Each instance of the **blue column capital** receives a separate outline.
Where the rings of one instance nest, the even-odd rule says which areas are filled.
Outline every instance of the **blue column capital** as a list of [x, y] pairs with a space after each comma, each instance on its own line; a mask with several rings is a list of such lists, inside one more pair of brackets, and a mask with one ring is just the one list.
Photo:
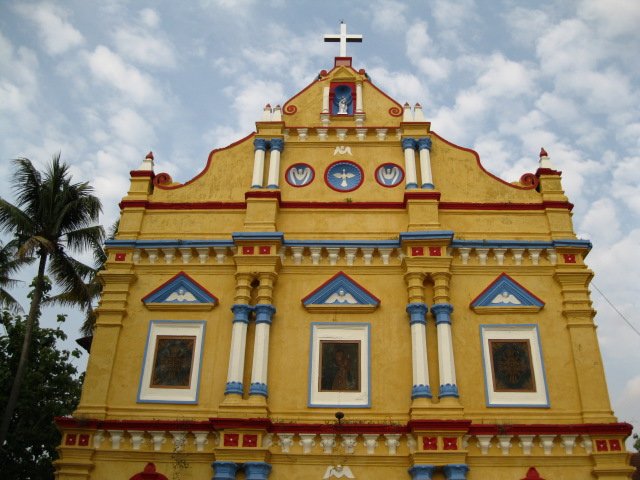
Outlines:
[[271, 465], [265, 462], [244, 462], [244, 468], [246, 480], [266, 480], [270, 474], [272, 467]]
[[448, 464], [443, 467], [444, 472], [447, 480], [466, 480], [466, 475], [470, 468], [465, 464]]
[[266, 151], [267, 147], [268, 147], [268, 143], [266, 139], [258, 138], [254, 140], [253, 144], [254, 146], [254, 150], [259, 150]]
[[407, 304], [406, 310], [410, 317], [410, 324], [419, 323], [426, 325], [426, 318], [425, 318], [428, 308], [425, 303], [417, 302]]
[[436, 468], [434, 465], [413, 465], [408, 471], [412, 478], [412, 480], [431, 480]]
[[231, 310], [234, 314], [233, 322], [241, 322], [247, 324], [249, 323], [249, 316], [252, 311], [255, 308], [250, 305], [244, 304], [234, 304], [231, 308]]
[[436, 320], [436, 325], [443, 323], [451, 324], [451, 314], [453, 311], [453, 305], [446, 303], [442, 303], [440, 304], [435, 304], [431, 307], [431, 311], [434, 315]]
[[269, 304], [260, 304], [253, 306], [256, 313], [256, 324], [260, 323], [264, 323], [271, 324], [273, 315], [276, 311], [276, 309], [273, 305]]
[[430, 138], [428, 137], [422, 137], [417, 140], [417, 144], [418, 150], [422, 150], [424, 149], [431, 150], [432, 142]]
[[242, 382], [231, 381], [226, 383], [225, 390], [225, 395], [232, 394], [236, 394], [243, 395], [244, 391]]
[[237, 471], [239, 467], [239, 465], [233, 462], [223, 461], [216, 461], [211, 464], [215, 471], [213, 478], [213, 480], [235, 480]]
[[271, 139], [270, 143], [271, 151], [275, 150], [281, 152], [283, 151], [284, 147], [284, 140], [279, 138], [274, 138], [276, 139]]
[[432, 393], [429, 385], [415, 385], [412, 387], [412, 391], [411, 396], [412, 400], [418, 398], [432, 398]]
[[439, 392], [439, 398], [452, 397], [459, 398], [459, 394], [458, 390], [457, 385], [453, 384], [443, 384], [445, 385], [440, 385]]
[[415, 149], [416, 147], [416, 140], [413, 138], [403, 138], [401, 142], [403, 151], [404, 150], [409, 149]]
[[265, 397], [268, 397], [268, 388], [266, 384], [265, 383], [261, 383], [255, 382], [257, 383], [251, 383], [249, 393], [251, 395], [257, 395]]

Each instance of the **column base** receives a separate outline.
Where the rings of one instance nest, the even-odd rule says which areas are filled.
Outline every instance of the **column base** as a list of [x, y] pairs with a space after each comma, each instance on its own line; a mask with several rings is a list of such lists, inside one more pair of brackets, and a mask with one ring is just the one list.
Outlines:
[[429, 399], [421, 398], [415, 399], [412, 403], [409, 414], [412, 420], [425, 419], [459, 419], [463, 418], [464, 410], [463, 406], [459, 403], [458, 399], [453, 397], [447, 397], [442, 399], [438, 402], [434, 402]]

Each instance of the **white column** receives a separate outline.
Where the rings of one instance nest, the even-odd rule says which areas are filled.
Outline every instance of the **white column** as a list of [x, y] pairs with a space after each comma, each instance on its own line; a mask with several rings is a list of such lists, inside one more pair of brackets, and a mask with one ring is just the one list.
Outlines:
[[412, 138], [404, 138], [402, 141], [402, 147], [404, 151], [405, 163], [406, 185], [406, 189], [413, 189], [417, 188], [417, 179], [415, 157], [415, 151], [416, 141]]
[[230, 394], [243, 394], [243, 379], [247, 329], [249, 321], [249, 315], [253, 309], [250, 305], [242, 304], [234, 304], [231, 309], [234, 314], [232, 333], [230, 355], [227, 382], [225, 390], [225, 395]]
[[267, 380], [269, 345], [270, 326], [272, 321], [272, 317], [276, 310], [272, 305], [266, 304], [259, 304], [254, 307], [256, 314], [256, 325], [253, 356], [252, 372], [250, 389], [249, 394], [252, 395], [268, 396]]
[[432, 143], [430, 138], [426, 137], [418, 139], [417, 143], [420, 159], [422, 181], [421, 188], [426, 189], [434, 189], [430, 158], [430, 151]]
[[427, 306], [423, 303], [411, 303], [407, 305], [406, 311], [409, 313], [410, 319], [412, 346], [412, 368], [413, 374], [412, 399], [421, 398], [432, 398], [429, 382], [429, 378], [426, 341], [426, 318]]
[[265, 153], [267, 146], [267, 141], [264, 139], [254, 139], [254, 165], [252, 181], [251, 188], [262, 188], [264, 171], [264, 165]]
[[447, 303], [440, 303], [432, 306], [431, 310], [436, 319], [438, 347], [438, 353], [440, 380], [440, 388], [439, 397], [459, 397], [456, 379], [451, 328], [451, 313], [453, 310], [453, 306]]
[[362, 87], [362, 83], [363, 82], [360, 81], [356, 82], [356, 113], [362, 113], [364, 112], [363, 107]]
[[269, 171], [267, 184], [267, 188], [272, 189], [278, 189], [279, 187], [280, 159], [280, 155], [283, 149], [284, 145], [284, 141], [281, 139], [272, 139], [270, 143], [271, 148], [270, 153]]
[[327, 86], [323, 88], [322, 107], [322, 113], [329, 113], [329, 98], [330, 88], [331, 87]]

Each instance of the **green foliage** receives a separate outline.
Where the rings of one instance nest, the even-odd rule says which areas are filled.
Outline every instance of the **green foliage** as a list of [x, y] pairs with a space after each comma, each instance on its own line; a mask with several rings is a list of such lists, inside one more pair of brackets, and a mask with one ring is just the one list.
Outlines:
[[637, 433], [633, 435], [634, 442], [633, 445], [633, 449], [634, 447], [636, 451], [640, 452], [640, 437]]
[[[18, 399], [18, 403], [12, 417], [7, 441], [0, 453], [0, 470], [2, 478], [32, 480], [53, 479], [52, 461], [58, 457], [55, 448], [60, 444], [60, 435], [53, 422], [54, 417], [68, 415], [74, 410], [79, 400], [82, 382], [82, 377], [72, 363], [72, 357], [79, 358], [81, 354], [79, 350], [59, 350], [55, 344], [68, 338], [60, 327], [52, 328], [40, 328], [36, 325], [34, 329], [26, 374]], [[20, 356], [25, 329], [25, 319], [3, 310], [0, 320], [7, 334], [0, 335], [0, 406], [6, 403]], [[65, 320], [64, 315], [58, 315], [59, 326]]]

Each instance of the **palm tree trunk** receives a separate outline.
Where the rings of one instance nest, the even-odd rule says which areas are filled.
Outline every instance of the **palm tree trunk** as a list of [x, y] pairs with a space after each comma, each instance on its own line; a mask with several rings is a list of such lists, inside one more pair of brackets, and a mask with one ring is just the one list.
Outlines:
[[26, 371], [31, 343], [33, 329], [40, 312], [40, 305], [42, 298], [44, 287], [44, 278], [47, 259], [47, 251], [41, 251], [38, 272], [25, 328], [25, 331], [21, 353], [18, 365], [7, 404], [4, 411], [0, 428], [0, 448], [3, 448], [17, 402], [20, 390]]

